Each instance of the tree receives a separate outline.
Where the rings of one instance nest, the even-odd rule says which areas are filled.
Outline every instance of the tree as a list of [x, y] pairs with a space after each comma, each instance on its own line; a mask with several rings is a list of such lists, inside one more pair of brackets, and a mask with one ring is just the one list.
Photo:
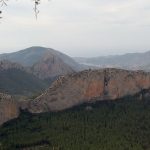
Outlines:
[[[38, 5], [39, 5], [41, 0], [32, 0], [34, 3], [34, 9], [36, 20], [37, 18], [37, 17], [39, 13]], [[7, 2], [10, 0], [0, 0], [0, 6], [1, 8], [5, 6], [7, 6]], [[0, 20], [2, 18], [1, 13], [2, 15], [2, 10], [0, 10]]]
[[[2, 11], [0, 11], [0, 15], [1, 15]], [[0, 20], [2, 17], [0, 16]]]

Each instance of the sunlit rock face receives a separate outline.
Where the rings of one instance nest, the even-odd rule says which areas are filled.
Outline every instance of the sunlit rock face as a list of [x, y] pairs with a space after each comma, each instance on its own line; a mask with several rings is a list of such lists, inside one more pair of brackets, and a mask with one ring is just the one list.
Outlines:
[[0, 125], [7, 121], [19, 117], [19, 109], [25, 109], [32, 113], [38, 113], [54, 111], [60, 111], [81, 104], [85, 102], [92, 102], [106, 100], [114, 100], [128, 96], [132, 96], [143, 91], [147, 92], [143, 94], [150, 96], [150, 73], [146, 73], [141, 71], [130, 71], [114, 69], [103, 69], [101, 70], [89, 70], [64, 76], [59, 77], [45, 93], [33, 100], [23, 101], [18, 101], [14, 100], [11, 96], [1, 93], [0, 94]]
[[28, 108], [29, 111], [33, 113], [38, 113], [50, 111], [58, 111], [86, 102], [91, 102], [96, 100], [100, 101], [103, 100], [115, 100], [122, 97], [135, 95], [143, 90], [148, 89], [150, 88], [150, 73], [146, 73], [141, 71], [129, 71], [117, 69], [103, 69], [101, 70], [90, 70], [84, 71], [61, 77], [56, 81], [53, 84], [47, 91], [37, 98], [29, 103]]
[[7, 121], [18, 117], [19, 113], [19, 108], [17, 102], [15, 100], [14, 101], [10, 95], [5, 95], [7, 94], [0, 93], [0, 125]]

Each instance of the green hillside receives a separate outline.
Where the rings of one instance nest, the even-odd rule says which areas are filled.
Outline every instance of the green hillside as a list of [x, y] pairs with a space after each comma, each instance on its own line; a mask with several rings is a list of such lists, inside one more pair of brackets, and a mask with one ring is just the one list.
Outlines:
[[39, 92], [47, 88], [49, 85], [45, 82], [39, 79], [31, 74], [28, 73], [22, 70], [13, 68], [12, 69], [2, 70], [0, 73], [0, 92], [6, 93], [14, 95], [14, 94], [21, 95], [31, 95], [31, 94]]
[[111, 101], [105, 102], [101, 102], [93, 104], [85, 104], [75, 108], [61, 112], [55, 113], [49, 113], [37, 115], [32, 115], [26, 112], [22, 112], [19, 118], [4, 124], [0, 129], [0, 149], [15, 150], [28, 150], [26, 149], [35, 150], [99, 150], [149, 150], [150, 146], [150, 100], [138, 100], [129, 98], [128, 100]]

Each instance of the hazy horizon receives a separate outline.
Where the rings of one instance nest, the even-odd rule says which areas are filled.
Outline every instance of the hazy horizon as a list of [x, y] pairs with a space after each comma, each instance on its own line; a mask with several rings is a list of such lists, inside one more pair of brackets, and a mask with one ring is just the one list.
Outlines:
[[104, 1], [100, 0], [78, 0], [74, 1], [66, 0], [43, 0], [39, 6], [40, 13], [36, 21], [33, 10], [33, 2], [25, 0], [20, 1], [12, 0], [8, 2], [8, 6], [3, 8], [3, 18], [0, 22], [0, 30], [1, 38], [0, 53], [4, 53], [8, 52], [17, 51], [31, 46], [38, 45], [55, 49], [60, 51], [70, 56], [75, 57], [89, 57], [102, 56], [123, 54], [127, 53], [144, 52], [150, 50], [150, 41], [149, 43], [150, 35], [150, 1], [146, 0], [108, 0]]
[[114, 53], [110, 54], [106, 55], [108, 54], [104, 55], [98, 55], [88, 56], [84, 55], [86, 56], [82, 55], [72, 56], [64, 52], [62, 51], [64, 50], [59, 50], [51, 47], [41, 46], [32, 46], [28, 47], [25, 47], [21, 49], [15, 49], [14, 51], [14, 48], [11, 52], [10, 50], [3, 52], [2, 53], [0, 49], [0, 54], [4, 54], [7, 53], [5, 54], [10, 53], [17, 52], [23, 50], [24, 50], [31, 47], [38, 47], [51, 48], [58, 51], [63, 53], [71, 57], [79, 57], [83, 58], [81, 57], [89, 58], [102, 56], [103, 57], [111, 56], [122, 55], [128, 54], [141, 53], [145, 53], [150, 51], [150, 50], [142, 51], [134, 51], [136, 52], [132, 51], [134, 52], [131, 51], [119, 53]]

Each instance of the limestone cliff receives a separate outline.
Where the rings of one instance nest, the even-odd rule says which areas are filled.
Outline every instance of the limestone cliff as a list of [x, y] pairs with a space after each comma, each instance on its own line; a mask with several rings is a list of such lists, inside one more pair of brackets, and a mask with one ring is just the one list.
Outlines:
[[19, 114], [19, 108], [17, 102], [13, 100], [11, 96], [9, 95], [5, 95], [7, 94], [0, 93], [0, 125], [9, 120], [14, 119], [12, 118], [17, 118]]
[[117, 69], [104, 69], [100, 70], [90, 70], [84, 71], [61, 77], [55, 82], [53, 84], [48, 90], [39, 97], [29, 103], [28, 110], [33, 113], [38, 113], [50, 111], [57, 111], [72, 107], [81, 103], [87, 102], [91, 102], [97, 100], [113, 100], [124, 97], [130, 95], [134, 95], [137, 93], [141, 92], [142, 90], [149, 89], [150, 87], [150, 73], [146, 73], [141, 71], [129, 71]]
[[0, 125], [5, 122], [11, 119], [18, 117], [19, 113], [19, 108], [26, 109], [32, 113], [38, 113], [63, 110], [85, 102], [89, 102], [107, 100], [115, 100], [119, 98], [122, 98], [126, 96], [132, 96], [142, 92], [142, 91], [146, 92], [143, 94], [150, 96], [150, 73], [146, 73], [141, 71], [130, 71], [115, 69], [105, 69], [101, 70], [89, 70], [71, 74], [70, 75], [62, 76], [55, 81], [49, 89], [44, 93], [40, 96], [35, 99], [22, 102], [17, 102], [12, 99], [10, 95], [0, 94]]

